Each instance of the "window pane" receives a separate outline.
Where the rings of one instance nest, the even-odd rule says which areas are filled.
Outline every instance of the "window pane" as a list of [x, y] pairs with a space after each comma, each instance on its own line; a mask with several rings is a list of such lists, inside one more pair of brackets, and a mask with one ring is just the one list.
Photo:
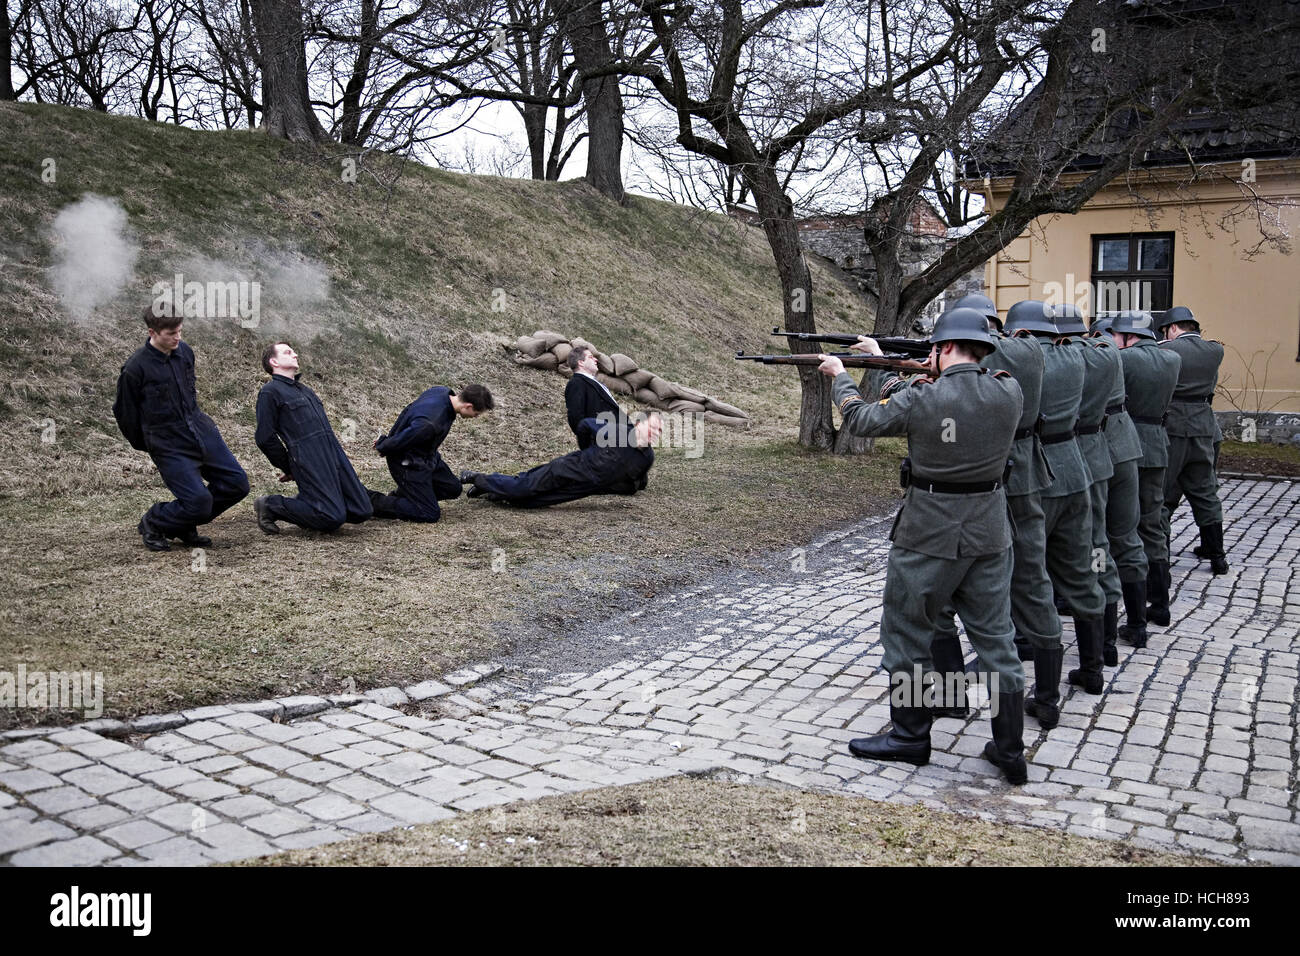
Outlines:
[[1166, 270], [1170, 269], [1171, 253], [1171, 240], [1166, 238], [1158, 239], [1141, 239], [1138, 243], [1138, 269], [1143, 271], [1152, 270]]
[[1168, 278], [1139, 279], [1141, 302], [1140, 308], [1153, 312], [1163, 312], [1171, 307], [1170, 284]]
[[1110, 239], [1098, 241], [1096, 271], [1120, 271], [1127, 270], [1129, 266], [1129, 239]]

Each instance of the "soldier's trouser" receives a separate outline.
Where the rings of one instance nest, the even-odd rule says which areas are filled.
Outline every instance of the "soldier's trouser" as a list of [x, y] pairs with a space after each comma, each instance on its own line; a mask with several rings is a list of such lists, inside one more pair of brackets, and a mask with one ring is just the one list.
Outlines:
[[[1045, 563], [1044, 515], [1039, 493], [1007, 497], [1007, 501], [1013, 529], [1011, 595], [1011, 615], [1015, 633], [1029, 641], [1032, 646], [1049, 649], [1061, 647], [1061, 622], [1053, 604], [1052, 589]], [[961, 659], [960, 642], [953, 616], [954, 610], [949, 606], [941, 614], [936, 627], [933, 653], [937, 672], [951, 669], [951, 661]]]
[[1118, 586], [1114, 598], [1106, 591], [1106, 577], [1108, 569], [1113, 569], [1114, 565], [1109, 546], [1106, 523], [1106, 514], [1108, 505], [1109, 479], [1093, 482], [1088, 491], [1090, 511], [1091, 541], [1091, 559], [1103, 597], [1104, 604], [1117, 603], [1119, 595]]
[[1106, 529], [1112, 561], [1108, 565], [1102, 582], [1107, 603], [1117, 603], [1121, 595], [1120, 584], [1146, 580], [1148, 569], [1148, 561], [1138, 529], [1140, 517], [1139, 486], [1139, 470], [1135, 461], [1115, 463], [1113, 476], [1110, 481], [1106, 510]]
[[150, 454], [166, 486], [177, 497], [173, 502], [156, 502], [147, 513], [152, 523], [167, 537], [178, 537], [201, 524], [207, 523], [249, 494], [249, 484], [246, 474], [218, 434], [214, 432], [202, 436], [201, 457], [183, 453], [158, 452]]
[[941, 614], [946, 608], [953, 607], [960, 616], [985, 673], [998, 675], [997, 693], [1020, 692], [1024, 686], [1024, 673], [1015, 649], [1011, 618], [1010, 588], [1012, 557], [1011, 548], [996, 555], [949, 559], [932, 557], [895, 545], [890, 552], [885, 588], [881, 633], [883, 652], [882, 667], [890, 674], [912, 675], [918, 665], [922, 673], [932, 670], [931, 643]]
[[441, 457], [435, 454], [434, 459], [412, 458], [404, 465], [401, 455], [390, 456], [387, 460], [389, 470], [397, 486], [392, 495], [370, 493], [375, 517], [394, 518], [417, 522], [437, 522], [440, 517], [439, 500], [450, 500], [459, 497], [462, 491], [462, 484]]
[[1168, 561], [1168, 546], [1163, 522], [1164, 490], [1166, 468], [1138, 468], [1139, 517], [1138, 532], [1148, 564]]
[[1046, 560], [1048, 575], [1055, 590], [1067, 603], [1076, 618], [1099, 618], [1103, 616], [1105, 603], [1097, 573], [1093, 566], [1090, 494], [1087, 490], [1063, 496], [1042, 498], [1046, 538]]
[[1171, 517], [1185, 495], [1190, 505], [1197, 528], [1222, 523], [1222, 512], [1215, 467], [1217, 452], [1211, 437], [1187, 437], [1170, 435], [1169, 440], [1169, 462], [1165, 477], [1164, 488], [1163, 531], [1168, 536]]

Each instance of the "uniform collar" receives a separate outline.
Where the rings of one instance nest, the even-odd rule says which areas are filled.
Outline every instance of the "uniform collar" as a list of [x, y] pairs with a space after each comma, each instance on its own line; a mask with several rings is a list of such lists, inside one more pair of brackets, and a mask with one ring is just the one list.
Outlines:
[[948, 366], [942, 373], [940, 377], [944, 377], [953, 374], [968, 372], [972, 372], [981, 373], [987, 371], [981, 366], [972, 362], [963, 362]]

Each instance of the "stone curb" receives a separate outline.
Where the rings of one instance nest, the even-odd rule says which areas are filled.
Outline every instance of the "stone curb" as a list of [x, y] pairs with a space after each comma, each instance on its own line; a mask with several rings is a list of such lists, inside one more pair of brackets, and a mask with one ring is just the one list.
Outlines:
[[54, 725], [14, 729], [0, 733], [0, 741], [12, 741], [70, 730], [80, 730], [111, 738], [160, 733], [200, 721], [246, 712], [269, 718], [296, 719], [340, 707], [348, 707], [367, 702], [387, 707], [423, 702], [465, 690], [504, 671], [502, 663], [472, 665], [444, 675], [441, 680], [427, 680], [402, 688], [391, 686], [360, 693], [321, 696], [301, 695], [259, 701], [200, 707], [178, 712], [140, 716], [126, 721], [107, 718], [101, 718], [66, 726]]
[[1293, 482], [1299, 480], [1297, 476], [1277, 475], [1252, 474], [1232, 472], [1218, 472], [1217, 476], [1221, 479], [1279, 482]]

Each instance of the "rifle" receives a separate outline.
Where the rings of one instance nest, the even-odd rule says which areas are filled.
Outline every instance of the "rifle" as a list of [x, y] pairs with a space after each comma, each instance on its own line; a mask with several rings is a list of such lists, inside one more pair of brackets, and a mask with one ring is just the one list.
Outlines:
[[[897, 357], [867, 355], [857, 352], [831, 353], [833, 357], [838, 358], [846, 368], [864, 368], [893, 370], [905, 373], [921, 373], [934, 376], [934, 371], [928, 363]], [[756, 361], [766, 365], [820, 366], [822, 360], [814, 353], [775, 355], [747, 355], [739, 351], [734, 358], [738, 361]]]
[[[904, 337], [885, 337], [874, 338], [885, 353], [896, 353], [916, 357], [928, 357], [932, 344], [926, 340], [921, 340]], [[771, 334], [775, 336], [784, 336], [790, 341], [797, 341], [851, 346], [858, 343], [860, 337], [856, 334], [826, 333], [810, 333], [782, 331], [779, 327], [774, 327]]]

